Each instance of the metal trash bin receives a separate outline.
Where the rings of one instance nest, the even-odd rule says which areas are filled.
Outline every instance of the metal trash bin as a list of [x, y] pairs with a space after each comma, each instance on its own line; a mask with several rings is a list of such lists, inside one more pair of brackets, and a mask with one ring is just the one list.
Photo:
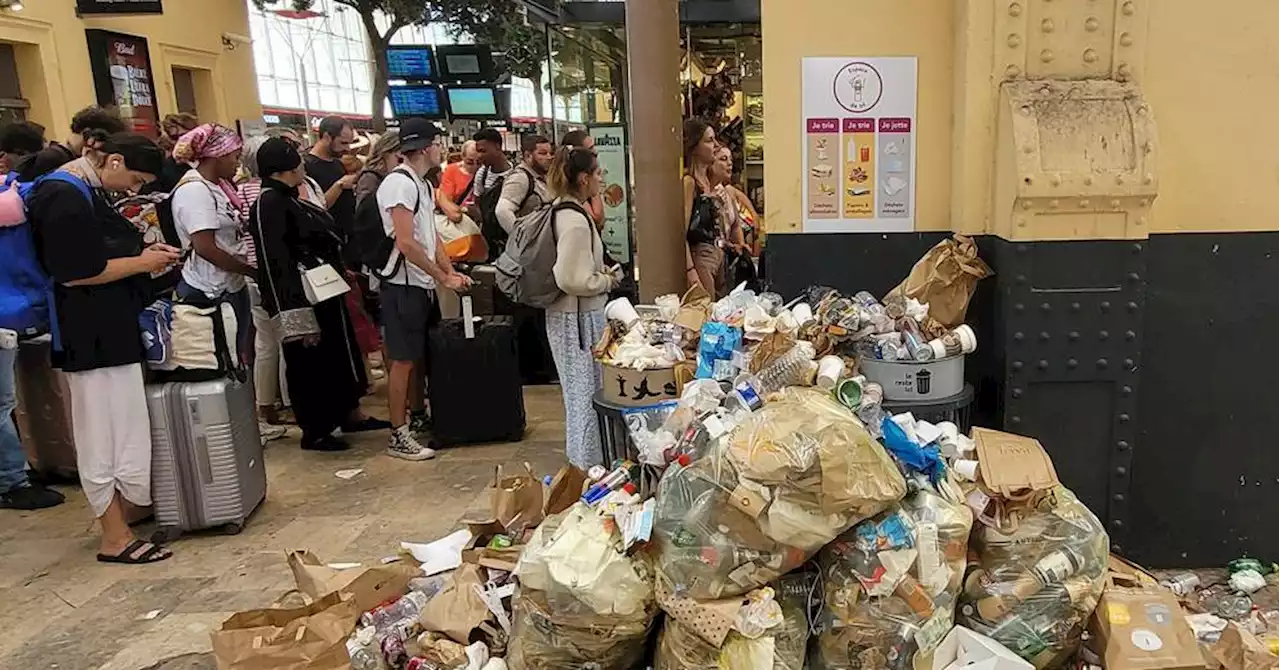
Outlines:
[[910, 412], [916, 419], [936, 423], [947, 421], [954, 423], [961, 433], [968, 435], [972, 426], [971, 407], [974, 396], [974, 387], [966, 382], [960, 392], [948, 397], [930, 400], [916, 401], [890, 400], [886, 398], [882, 403], [882, 408], [886, 413], [895, 414]]
[[[593, 398], [601, 444], [603, 461], [606, 467], [610, 466], [615, 460], [628, 459], [639, 464], [638, 451], [630, 437], [626, 424], [625, 412], [648, 409], [645, 407], [625, 407], [608, 402], [604, 399], [602, 391], [597, 391]], [[661, 475], [660, 469], [654, 466], [640, 464], [641, 481], [636, 484], [640, 497], [647, 497], [655, 492]]]

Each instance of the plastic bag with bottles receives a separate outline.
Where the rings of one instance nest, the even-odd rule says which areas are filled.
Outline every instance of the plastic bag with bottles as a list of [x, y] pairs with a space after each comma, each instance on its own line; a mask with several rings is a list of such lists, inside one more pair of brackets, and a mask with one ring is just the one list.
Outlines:
[[659, 549], [657, 568], [672, 584], [677, 595], [708, 601], [744, 594], [794, 570], [844, 530], [901, 499], [907, 487], [894, 462], [857, 419], [825, 393], [809, 388], [789, 387], [774, 396], [760, 409], [745, 415], [733, 429], [712, 442], [703, 457], [686, 466], [669, 467], [660, 483], [654, 530]]
[[1066, 488], [1060, 486], [1014, 506], [1006, 501], [997, 517], [981, 517], [970, 540], [977, 567], [966, 576], [957, 615], [958, 623], [993, 638], [1040, 669], [1062, 664], [1077, 649], [1089, 617], [1098, 603], [1104, 586], [1110, 541], [1099, 519]]

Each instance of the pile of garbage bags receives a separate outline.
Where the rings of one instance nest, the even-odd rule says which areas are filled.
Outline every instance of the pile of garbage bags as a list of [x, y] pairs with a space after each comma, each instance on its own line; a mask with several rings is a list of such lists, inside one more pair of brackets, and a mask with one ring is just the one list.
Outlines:
[[1101, 596], [1105, 582], [1109, 552], [1108, 537], [1096, 516], [1065, 487], [1059, 487], [1017, 503], [1005, 500], [998, 515], [980, 516], [971, 538], [970, 550], [977, 561], [972, 571], [966, 576], [958, 610], [958, 623], [993, 638], [1040, 669], [1060, 665], [1077, 650], [1084, 629]]
[[603, 517], [581, 502], [547, 519], [535, 530], [514, 571], [520, 582], [514, 630], [508, 646], [507, 663], [515, 670], [560, 670], [579, 667], [632, 668], [641, 662], [657, 608], [654, 597], [652, 568], [647, 554], [641, 551], [629, 556], [621, 551], [620, 539], [610, 517]]
[[745, 594], [799, 567], [841, 532], [904, 497], [907, 483], [885, 450], [848, 410], [833, 400], [830, 395], [810, 388], [789, 387], [772, 397], [767, 405], [744, 418], [734, 429], [717, 440], [706, 456], [687, 465], [669, 467], [660, 483], [654, 530], [658, 545], [657, 567], [677, 594], [701, 600], [714, 600]]
[[899, 504], [853, 527], [819, 553], [823, 588], [823, 605], [817, 624], [821, 630], [809, 659], [814, 670], [852, 670], [866, 668], [911, 669], [917, 653], [932, 651], [952, 627], [956, 602], [964, 574], [972, 513], [958, 498], [954, 487], [942, 481], [941, 493], [921, 477], [910, 482], [915, 490]]

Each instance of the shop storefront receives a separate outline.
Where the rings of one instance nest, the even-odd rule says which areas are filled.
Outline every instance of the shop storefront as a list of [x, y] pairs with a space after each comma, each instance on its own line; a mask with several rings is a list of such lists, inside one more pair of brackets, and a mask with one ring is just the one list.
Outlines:
[[163, 115], [180, 111], [191, 112], [202, 119], [234, 126], [238, 120], [256, 120], [262, 116], [256, 93], [246, 4], [234, 2], [204, 3], [170, 1], [115, 3], [86, 0], [47, 0], [27, 3], [22, 10], [0, 9], [0, 118], [24, 118], [45, 125], [49, 138], [62, 138], [75, 111], [92, 104], [116, 107], [136, 131], [153, 136]]

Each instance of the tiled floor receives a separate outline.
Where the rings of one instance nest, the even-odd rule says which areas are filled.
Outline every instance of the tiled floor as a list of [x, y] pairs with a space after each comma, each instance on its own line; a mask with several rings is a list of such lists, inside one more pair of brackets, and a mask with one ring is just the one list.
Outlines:
[[[355, 448], [342, 454], [318, 454], [300, 451], [296, 432], [267, 446], [266, 460], [269, 482], [267, 499], [238, 536], [196, 535], [174, 542], [175, 558], [150, 566], [113, 566], [95, 562], [96, 536], [84, 498], [76, 488], [65, 489], [69, 502], [54, 509], [29, 513], [0, 511], [0, 668], [83, 670], [133, 670], [151, 667], [163, 660], [166, 670], [211, 668], [209, 633], [232, 612], [268, 605], [294, 586], [284, 554], [294, 548], [308, 548], [325, 561], [367, 561], [394, 553], [402, 540], [428, 541], [448, 533], [468, 509], [488, 507], [486, 488], [497, 466], [529, 462], [537, 473], [554, 472], [563, 462], [563, 412], [558, 386], [526, 388], [528, 427], [524, 441], [513, 444], [458, 448], [444, 451], [433, 462], [409, 463], [384, 456], [386, 433], [354, 439]], [[350, 480], [339, 479], [335, 471], [360, 467], [364, 471]], [[371, 413], [385, 415], [384, 408], [370, 407]]]

